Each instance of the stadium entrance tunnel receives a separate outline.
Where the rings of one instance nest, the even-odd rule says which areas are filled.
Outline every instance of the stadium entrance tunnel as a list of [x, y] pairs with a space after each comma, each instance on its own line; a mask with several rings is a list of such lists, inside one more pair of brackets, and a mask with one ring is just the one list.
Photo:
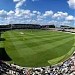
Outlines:
[[11, 61], [12, 60], [8, 55], [5, 50], [5, 48], [0, 48], [0, 60], [7, 61]]

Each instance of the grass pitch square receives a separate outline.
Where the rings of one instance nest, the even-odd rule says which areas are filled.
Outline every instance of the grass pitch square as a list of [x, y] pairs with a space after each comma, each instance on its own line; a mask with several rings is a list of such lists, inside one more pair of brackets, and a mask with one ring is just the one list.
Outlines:
[[56, 31], [44, 30], [11, 30], [13, 31], [8, 31], [2, 34], [2, 37], [5, 38], [5, 42], [4, 40], [1, 45], [1, 42], [0, 45], [4, 47], [7, 53], [10, 57], [12, 59], [11, 63], [14, 62], [19, 65], [24, 66], [31, 67], [46, 66], [55, 64], [65, 60], [66, 59], [71, 55], [74, 50], [73, 48], [74, 42], [74, 35], [72, 34], [61, 32]]

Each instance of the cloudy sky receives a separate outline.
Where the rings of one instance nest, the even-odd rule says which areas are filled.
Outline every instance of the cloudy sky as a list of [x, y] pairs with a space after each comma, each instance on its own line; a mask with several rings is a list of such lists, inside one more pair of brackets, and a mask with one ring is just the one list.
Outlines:
[[74, 26], [75, 24], [74, 25], [75, 17], [75, 13], [74, 15], [75, 7], [75, 0], [0, 0], [0, 24], [6, 24], [13, 23], [11, 24], [18, 23], [26, 23], [39, 24], [43, 24], [41, 25], [46, 24], [54, 24], [58, 26], [61, 25], [69, 25]]

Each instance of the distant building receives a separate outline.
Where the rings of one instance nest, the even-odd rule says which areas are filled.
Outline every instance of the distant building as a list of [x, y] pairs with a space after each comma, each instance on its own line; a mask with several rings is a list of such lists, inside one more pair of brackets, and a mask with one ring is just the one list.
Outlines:
[[12, 25], [0, 25], [0, 31], [9, 30], [10, 30], [11, 26]]
[[11, 27], [12, 25], [12, 29], [40, 29], [40, 25], [34, 24], [12, 24]]
[[71, 26], [61, 25], [60, 28], [63, 29], [69, 29], [70, 27]]
[[42, 25], [41, 28], [44, 29], [55, 28], [55, 25]]
[[4, 30], [9, 29], [37, 29], [46, 28], [44, 29], [51, 28], [55, 28], [55, 25], [41, 25], [43, 26], [36, 24], [10, 24], [8, 25], [0, 25], [0, 29], [6, 29]]

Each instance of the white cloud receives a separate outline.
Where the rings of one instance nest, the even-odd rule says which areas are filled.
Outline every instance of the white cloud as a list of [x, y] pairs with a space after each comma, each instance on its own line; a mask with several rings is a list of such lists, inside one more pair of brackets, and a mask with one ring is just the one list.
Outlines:
[[0, 10], [0, 17], [3, 18], [7, 17], [7, 11], [3, 10]]
[[[70, 24], [71, 24], [72, 21], [72, 25], [74, 23], [75, 19], [75, 17], [71, 15], [70, 16], [67, 12], [63, 12], [59, 11], [55, 13], [51, 10], [48, 10], [43, 13], [39, 11], [34, 10], [34, 11], [27, 10], [23, 9], [20, 9], [20, 5], [21, 7], [25, 1], [26, 3], [26, 0], [14, 0], [12, 1], [16, 3], [15, 8], [15, 10], [11, 11], [13, 10], [8, 11], [8, 12], [4, 10], [0, 10], [0, 23], [4, 24], [5, 22], [5, 24], [9, 23], [7, 24], [12, 23], [30, 23], [45, 24], [56, 24], [54, 25], [67, 24], [65, 25]], [[75, 0], [69, 0], [68, 3], [71, 8], [74, 8], [75, 4], [74, 6], [75, 3]], [[36, 1], [40, 1], [38, 0], [32, 0], [33, 2]]]
[[49, 25], [54, 24], [54, 25], [58, 24], [58, 21], [54, 20], [52, 20], [47, 23], [49, 24], [51, 24]]
[[69, 21], [64, 21], [60, 22], [60, 25], [70, 25], [71, 22]]
[[44, 11], [46, 12], [42, 15], [45, 17], [54, 15], [53, 14], [53, 11], [49, 10], [51, 11]]
[[11, 10], [6, 14], [11, 16], [14, 15], [15, 12]]
[[70, 8], [75, 9], [75, 0], [68, 0], [67, 3], [68, 3]]
[[36, 1], [40, 1], [38, 0], [32, 0], [33, 2]]
[[65, 20], [70, 21], [74, 21], [75, 19], [72, 15], [70, 15], [66, 17]]
[[40, 15], [42, 13], [38, 11], [33, 11], [33, 15], [34, 14]]
[[30, 18], [35, 15], [33, 13], [32, 14], [30, 10], [26, 10], [20, 9], [19, 8], [15, 10], [15, 16], [27, 18]]
[[[74, 16], [70, 15], [67, 14], [69, 13], [64, 12], [66, 13], [62, 12], [58, 12], [53, 14], [53, 11], [49, 10], [51, 11], [45, 11], [45, 13], [42, 13], [38, 11], [34, 10], [35, 11], [26, 10], [18, 8], [17, 8], [13, 11], [11, 10], [7, 12], [8, 11], [2, 10], [0, 10], [0, 23], [5, 24], [3, 23], [7, 24], [12, 23], [10, 24], [17, 23], [31, 23], [44, 24], [53, 24], [57, 25], [64, 24], [68, 24], [69, 22], [69, 25], [72, 21], [73, 22], [72, 25], [74, 22], [73, 21], [75, 20]], [[60, 17], [58, 18], [63, 18], [63, 20], [60, 19], [58, 22], [57, 18]]]
[[38, 11], [33, 11], [34, 15], [35, 14], [38, 21], [45, 20], [47, 19], [45, 18], [51, 18], [53, 14], [53, 11], [49, 10], [51, 11], [45, 11], [45, 13], [42, 13]]
[[19, 0], [12, 0], [15, 2], [21, 1]]
[[55, 18], [59, 19], [57, 20], [64, 18], [68, 16], [68, 13], [64, 12], [59, 12], [55, 13], [52, 17]]
[[26, 0], [14, 0], [12, 1], [17, 3], [16, 4], [15, 8], [18, 8], [23, 5], [24, 2], [26, 2]]
[[49, 21], [48, 24], [53, 24], [57, 26], [57, 27], [61, 25], [69, 25], [70, 27], [71, 23], [70, 21], [64, 21], [66, 20], [62, 21], [52, 20], [53, 21]]
[[24, 14], [28, 14], [28, 15], [32, 12], [29, 10], [23, 10], [22, 14], [23, 13]]

